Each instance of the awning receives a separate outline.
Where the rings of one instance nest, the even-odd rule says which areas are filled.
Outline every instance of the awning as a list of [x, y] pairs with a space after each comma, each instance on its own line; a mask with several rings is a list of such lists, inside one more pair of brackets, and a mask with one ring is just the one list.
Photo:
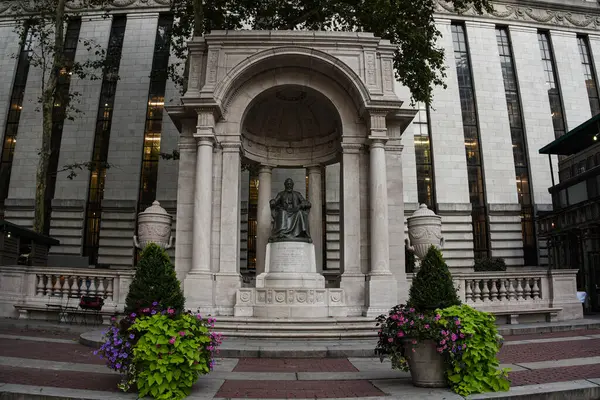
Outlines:
[[597, 143], [600, 138], [600, 113], [570, 131], [539, 150], [540, 154], [570, 155], [575, 154]]

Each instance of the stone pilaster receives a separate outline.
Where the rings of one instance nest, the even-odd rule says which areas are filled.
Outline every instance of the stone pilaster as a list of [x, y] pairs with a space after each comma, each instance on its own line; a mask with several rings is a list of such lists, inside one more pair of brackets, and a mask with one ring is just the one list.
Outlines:
[[[175, 255], [175, 266], [178, 277], [182, 282], [192, 266], [193, 232], [194, 198], [194, 187], [195, 183], [194, 178], [197, 147], [193, 136], [180, 136], [179, 143], [179, 152], [180, 156], [178, 164], [177, 201], [176, 222], [177, 220]], [[189, 130], [192, 126], [183, 128]], [[184, 134], [191, 134], [191, 132], [184, 132]]]
[[266, 248], [271, 230], [271, 214], [269, 202], [271, 194], [272, 167], [268, 166], [263, 166], [259, 169], [258, 176], [259, 183], [258, 192], [257, 221], [256, 255], [256, 276], [257, 276], [265, 271]]
[[219, 256], [219, 270], [215, 277], [216, 281], [215, 292], [218, 315], [233, 315], [237, 290], [241, 288], [240, 263], [240, 190], [241, 162], [240, 158], [241, 142], [222, 142], [222, 165], [221, 206]]
[[365, 303], [365, 275], [361, 270], [360, 262], [361, 258], [360, 217], [361, 206], [360, 201], [360, 154], [363, 144], [342, 143], [341, 187], [340, 231], [341, 235], [341, 262], [342, 272], [340, 288], [344, 289], [347, 305], [349, 309], [349, 316], [362, 315]]
[[312, 166], [307, 168], [308, 172], [309, 185], [308, 200], [311, 204], [311, 209], [309, 215], [309, 220], [310, 232], [315, 249], [317, 273], [321, 273], [323, 270], [323, 211], [322, 180], [322, 166]]

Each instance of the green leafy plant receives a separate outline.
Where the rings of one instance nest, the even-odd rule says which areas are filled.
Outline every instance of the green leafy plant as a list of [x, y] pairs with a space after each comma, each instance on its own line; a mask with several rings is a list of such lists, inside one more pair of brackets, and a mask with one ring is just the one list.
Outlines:
[[426, 256], [421, 262], [420, 269], [412, 282], [409, 294], [408, 306], [413, 307], [420, 312], [426, 312], [461, 304], [454, 286], [450, 272], [444, 260], [440, 251], [435, 247], [431, 246]]
[[475, 259], [474, 268], [475, 272], [498, 271], [506, 271], [506, 264], [504, 258], [496, 258], [487, 257]]
[[177, 313], [184, 309], [185, 299], [178, 280], [173, 266], [166, 251], [154, 243], [150, 243], [145, 248], [138, 263], [134, 277], [130, 285], [128, 294], [126, 300], [125, 313], [138, 312], [138, 315], [142, 309], [151, 307], [156, 302], [164, 308], [170, 307], [176, 310]]
[[502, 345], [502, 338], [498, 333], [495, 322], [495, 318], [492, 314], [476, 310], [466, 305], [461, 305], [440, 310], [440, 323], [448, 329], [452, 329], [454, 325], [453, 321], [460, 321], [461, 332], [465, 337], [459, 337], [458, 345], [466, 345], [461, 353], [447, 352], [450, 367], [447, 371], [447, 377], [453, 391], [460, 395], [465, 396], [475, 393], [506, 391], [511, 387], [508, 378], [509, 369], [500, 369], [497, 354]]
[[130, 329], [137, 333], [140, 337], [133, 351], [134, 357], [133, 363], [137, 374], [136, 381], [140, 397], [151, 395], [154, 399], [165, 400], [179, 400], [188, 396], [199, 375], [209, 373], [213, 365], [212, 357], [220, 341], [220, 336], [211, 334], [209, 329], [212, 324], [212, 320], [204, 321], [199, 314], [184, 313], [173, 317], [168, 314], [159, 313], [146, 317], [138, 318]]

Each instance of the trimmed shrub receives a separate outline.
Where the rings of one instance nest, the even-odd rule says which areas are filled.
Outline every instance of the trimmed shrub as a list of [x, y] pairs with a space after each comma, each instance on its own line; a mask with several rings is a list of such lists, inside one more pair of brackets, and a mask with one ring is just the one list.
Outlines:
[[503, 258], [491, 258], [485, 257], [487, 258], [483, 258], [475, 259], [474, 268], [475, 272], [498, 271], [506, 271], [506, 266], [505, 262]]
[[409, 294], [408, 306], [413, 307], [420, 312], [432, 311], [461, 304], [454, 286], [450, 272], [439, 250], [432, 245], [426, 256], [421, 262], [420, 268], [412, 283]]
[[125, 309], [126, 313], [139, 312], [141, 309], [153, 307], [153, 303], [158, 302], [158, 305], [165, 309], [169, 307], [175, 309], [177, 313], [183, 311], [184, 307], [185, 299], [178, 280], [173, 266], [166, 251], [154, 243], [149, 243], [143, 251], [127, 296]]

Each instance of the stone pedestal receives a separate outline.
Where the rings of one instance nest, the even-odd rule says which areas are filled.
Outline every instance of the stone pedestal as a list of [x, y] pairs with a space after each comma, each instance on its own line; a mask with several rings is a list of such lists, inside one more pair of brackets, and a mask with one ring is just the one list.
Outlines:
[[344, 289], [325, 289], [325, 278], [316, 271], [315, 249], [313, 243], [299, 242], [277, 242], [266, 245], [265, 272], [256, 277], [256, 288], [246, 288], [237, 290], [236, 303], [234, 311], [234, 316], [274, 318], [308, 318], [343, 317], [347, 315], [347, 309], [345, 305]]
[[315, 248], [312, 243], [300, 242], [278, 242], [274, 243], [268, 243], [266, 247], [265, 272], [256, 277], [256, 288], [304, 288], [321, 289], [325, 287], [325, 282], [324, 277], [316, 272], [316, 265]]

